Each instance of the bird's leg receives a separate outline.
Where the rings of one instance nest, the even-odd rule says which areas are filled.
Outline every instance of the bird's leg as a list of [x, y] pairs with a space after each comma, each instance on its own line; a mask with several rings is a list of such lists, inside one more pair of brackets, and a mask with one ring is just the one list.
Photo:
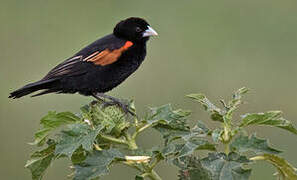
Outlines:
[[95, 100], [90, 103], [92, 105], [94, 105], [98, 103], [98, 101], [102, 102], [103, 104], [105, 102], [103, 97], [102, 96], [98, 96], [96, 93], [92, 93], [92, 96], [96, 99], [98, 100], [96, 102]]
[[[93, 98], [94, 96], [97, 100], [102, 101], [103, 101], [103, 108], [110, 106], [116, 105], [120, 107], [125, 113], [130, 113], [131, 115], [135, 115], [135, 113], [129, 110], [129, 105], [123, 102], [119, 99], [102, 93], [93, 93]], [[108, 99], [111, 101], [105, 101], [101, 98]]]

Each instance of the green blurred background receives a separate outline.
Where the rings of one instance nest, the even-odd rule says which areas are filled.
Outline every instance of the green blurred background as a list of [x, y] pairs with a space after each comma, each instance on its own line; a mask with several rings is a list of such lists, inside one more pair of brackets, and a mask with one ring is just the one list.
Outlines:
[[[109, 94], [119, 97], [134, 98], [139, 112], [144, 113], [148, 106], [157, 106], [170, 102], [176, 107], [182, 107], [193, 111], [193, 121], [198, 119], [208, 121], [207, 115], [198, 105], [184, 98], [185, 94], [196, 92], [203, 92], [211, 99], [228, 98], [233, 90], [246, 86], [253, 90], [247, 97], [248, 103], [243, 106], [240, 112], [255, 112], [271, 110], [283, 110], [286, 118], [297, 124], [297, 85], [296, 81], [297, 71], [297, 2], [293, 0], [219, 0], [215, 1], [199, 0], [152, 0], [148, 1], [140, 0], [125, 1], [105, 0], [28, 0], [24, 1], [10, 0], [0, 0], [0, 20], [1, 24], [0, 33], [0, 80], [1, 84], [0, 93], [0, 135], [1, 141], [0, 154], [1, 164], [0, 173], [1, 179], [22, 180], [30, 179], [30, 172], [23, 167], [33, 148], [26, 143], [33, 141], [33, 134], [39, 127], [39, 119], [50, 110], [78, 112], [79, 107], [89, 102], [91, 98], [78, 95], [48, 95], [36, 98], [26, 97], [22, 99], [14, 100], [7, 99], [9, 92], [29, 82], [40, 79], [51, 68], [83, 47], [98, 38], [109, 33], [118, 21], [131, 16], [137, 16], [145, 18], [160, 35], [156, 38], [151, 39], [148, 44], [148, 55], [141, 68], [120, 86]], [[258, 130], [258, 137], [269, 137], [271, 143], [284, 150], [283, 156], [296, 166], [297, 162], [296, 150], [297, 146], [297, 137], [282, 130], [264, 127], [250, 130]], [[58, 160], [49, 169], [44, 179], [66, 179], [66, 175], [70, 173], [68, 166], [69, 162]], [[111, 174], [102, 179], [109, 180], [120, 178], [124, 180], [133, 179], [135, 172], [129, 168], [116, 166], [112, 169]], [[273, 168], [267, 164], [261, 162], [253, 172], [252, 179], [272, 179]], [[153, 131], [147, 131], [138, 140], [139, 144], [148, 148], [159, 143], [160, 135]], [[165, 179], [176, 179], [177, 170], [162, 163], [157, 169], [158, 173]]]

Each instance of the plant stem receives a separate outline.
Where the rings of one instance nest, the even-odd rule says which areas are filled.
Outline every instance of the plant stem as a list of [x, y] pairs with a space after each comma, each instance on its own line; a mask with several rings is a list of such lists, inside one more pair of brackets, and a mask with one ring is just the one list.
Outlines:
[[148, 128], [152, 126], [152, 124], [147, 124], [141, 127], [140, 128], [136, 127], [136, 131], [133, 133], [132, 138], [135, 139], [138, 134]]
[[111, 136], [105, 135], [100, 134], [100, 137], [105, 140], [115, 143], [120, 144], [124, 144], [128, 145], [127, 141], [122, 139], [118, 139]]
[[[143, 177], [148, 177], [152, 180], [162, 180], [162, 178], [153, 170], [146, 170], [149, 168], [140, 168], [137, 166], [133, 164], [129, 163], [128, 163], [124, 161], [123, 163], [122, 161], [123, 164], [133, 168], [141, 172]], [[145, 166], [146, 165], [142, 164], [143, 165]]]
[[[150, 178], [152, 180], [162, 180], [162, 178], [152, 169], [162, 160], [160, 159], [155, 159], [157, 160], [153, 162], [151, 166], [145, 163], [141, 163], [143, 166], [143, 168], [139, 168], [139, 167], [130, 163], [124, 162], [123, 163], [129, 166], [134, 168], [143, 173], [143, 177], [145, 176]], [[136, 143], [136, 138], [138, 134], [147, 128], [151, 127], [153, 125], [151, 124], [147, 124], [143, 126], [135, 131], [132, 135], [127, 132], [128, 131], [124, 132], [125, 139], [125, 144], [127, 144], [129, 148], [129, 149], [133, 150], [138, 149], [138, 147]], [[137, 120], [136, 122], [138, 123]]]
[[139, 128], [137, 132], [139, 133], [140, 132], [146, 129], [146, 128], [150, 128], [149, 127], [153, 125], [151, 124], [146, 124], [146, 125], [140, 128], [140, 130]]
[[230, 124], [224, 123], [224, 128], [223, 139], [222, 137], [223, 141], [222, 142], [224, 143], [225, 147], [225, 153], [228, 154], [229, 154], [230, 150], [229, 149], [229, 142], [230, 142], [232, 137], [230, 135], [231, 129], [229, 125]]
[[103, 149], [99, 147], [99, 145], [94, 143], [94, 146], [96, 150], [101, 151]]
[[134, 139], [132, 139], [128, 141], [128, 145], [131, 150], [135, 150], [139, 148], [138, 147]]
[[254, 161], [261, 160], [265, 160], [265, 157], [263, 156], [256, 156], [252, 157], [248, 160]]
[[129, 149], [133, 150], [138, 149], [138, 147], [136, 143], [136, 136], [131, 137], [131, 135], [127, 132], [125, 132], [124, 135], [126, 139], [127, 143], [127, 144], [129, 147]]
[[103, 139], [114, 143], [127, 145], [129, 148], [129, 149], [133, 150], [138, 149], [138, 147], [136, 143], [134, 138], [131, 138], [131, 135], [127, 133], [125, 133], [126, 140], [122, 139], [118, 139], [111, 136], [105, 135], [100, 134], [100, 138], [102, 138]]
[[158, 158], [151, 164], [150, 169], [151, 170], [153, 170], [155, 167], [161, 160], [162, 159]]
[[134, 168], [139, 171], [142, 172], [142, 170], [138, 167], [129, 163], [128, 163], [124, 161], [123, 163], [122, 161], [123, 164], [128, 166]]
[[227, 154], [228, 155], [230, 151], [229, 148], [229, 143], [225, 144], [225, 154]]
[[148, 177], [152, 180], [162, 180], [162, 178], [153, 170], [152, 169], [151, 173], [148, 174]]

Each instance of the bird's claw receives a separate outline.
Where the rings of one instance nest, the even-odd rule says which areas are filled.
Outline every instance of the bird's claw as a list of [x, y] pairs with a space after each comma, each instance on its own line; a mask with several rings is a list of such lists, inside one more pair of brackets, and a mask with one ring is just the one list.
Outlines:
[[121, 108], [124, 112], [124, 113], [128, 114], [128, 113], [132, 115], [132, 116], [136, 116], [136, 114], [130, 110], [129, 105], [119, 101], [106, 101], [102, 103], [102, 108], [105, 108], [109, 106], [113, 106], [116, 105]]

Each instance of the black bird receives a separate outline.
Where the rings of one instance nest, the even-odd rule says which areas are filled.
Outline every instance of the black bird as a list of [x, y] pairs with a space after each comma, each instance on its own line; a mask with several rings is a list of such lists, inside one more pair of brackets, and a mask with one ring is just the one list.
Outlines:
[[32, 96], [32, 97], [51, 93], [79, 93], [86, 96], [92, 96], [97, 99], [102, 100], [106, 98], [110, 100], [107, 105], [118, 105], [122, 107], [124, 111], [128, 111], [127, 106], [118, 99], [104, 94], [120, 84], [135, 71], [136, 71], [146, 57], [146, 44], [150, 36], [156, 36], [157, 32], [153, 30], [147, 22], [143, 19], [135, 17], [131, 17], [118, 23], [115, 27], [112, 34], [110, 34], [99, 39], [87, 46], [71, 57], [55, 67], [43, 78], [36, 82], [28, 84], [10, 94], [9, 98], [18, 98], [40, 90], [42, 91]]

